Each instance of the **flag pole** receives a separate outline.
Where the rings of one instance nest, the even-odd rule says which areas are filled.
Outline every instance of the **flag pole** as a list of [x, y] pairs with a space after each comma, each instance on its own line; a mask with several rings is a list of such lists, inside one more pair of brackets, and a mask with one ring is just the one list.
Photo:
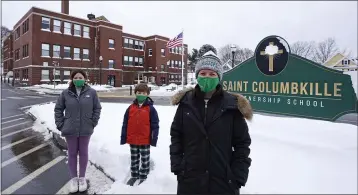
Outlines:
[[184, 36], [183, 31], [184, 31], [182, 28], [182, 38], [183, 36], [182, 41], [182, 64], [181, 62], [182, 68], [182, 77], [181, 75], [182, 79], [182, 89], [184, 89], [184, 65], [185, 67], [184, 60], [184, 52], [185, 54], [184, 50], [185, 52], [184, 47]]

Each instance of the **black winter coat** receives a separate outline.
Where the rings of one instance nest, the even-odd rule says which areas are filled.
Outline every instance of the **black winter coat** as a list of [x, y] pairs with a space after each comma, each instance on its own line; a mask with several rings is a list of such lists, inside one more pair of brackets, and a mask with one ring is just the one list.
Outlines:
[[173, 96], [172, 101], [172, 105], [179, 105], [171, 126], [171, 142], [170, 149], [171, 171], [177, 176], [178, 182], [177, 194], [238, 194], [240, 186], [245, 186], [248, 177], [251, 160], [249, 157], [251, 140], [245, 118], [251, 120], [253, 114], [249, 101], [241, 95], [237, 94], [232, 94], [222, 90], [221, 84], [217, 86], [217, 91], [208, 102], [206, 106], [203, 95], [198, 86], [182, 91]]

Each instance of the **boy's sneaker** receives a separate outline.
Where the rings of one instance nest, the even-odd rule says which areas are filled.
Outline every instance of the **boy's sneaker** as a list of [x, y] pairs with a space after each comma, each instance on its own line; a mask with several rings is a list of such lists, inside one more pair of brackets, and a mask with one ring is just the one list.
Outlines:
[[127, 182], [127, 185], [133, 186], [135, 182], [136, 182], [138, 178], [132, 178], [134, 177], [130, 178]]
[[74, 193], [78, 192], [78, 178], [76, 177], [74, 178], [72, 178], [69, 183], [69, 191], [70, 193]]
[[87, 187], [87, 182], [85, 178], [84, 177], [80, 177], [82, 178], [79, 178], [79, 183], [78, 181], [79, 185], [79, 192], [83, 192], [86, 191], [88, 186]]
[[140, 179], [138, 185], [142, 184], [146, 179]]

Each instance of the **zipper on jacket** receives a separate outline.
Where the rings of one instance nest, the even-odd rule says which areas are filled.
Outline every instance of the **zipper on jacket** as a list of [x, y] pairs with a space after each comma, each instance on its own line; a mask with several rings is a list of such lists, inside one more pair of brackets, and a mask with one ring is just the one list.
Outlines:
[[205, 108], [204, 117], [204, 125], [206, 125], [207, 112], [207, 108], [208, 100], [204, 100], [205, 104]]

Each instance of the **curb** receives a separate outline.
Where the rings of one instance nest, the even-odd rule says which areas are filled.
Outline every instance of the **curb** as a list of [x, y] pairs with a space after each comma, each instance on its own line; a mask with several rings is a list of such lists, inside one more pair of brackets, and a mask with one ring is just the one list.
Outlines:
[[[52, 140], [55, 145], [56, 146], [61, 150], [68, 150], [66, 142], [59, 134], [54, 132], [49, 128], [47, 128], [49, 134], [52, 133]], [[100, 166], [96, 164], [89, 160], [89, 163], [95, 167], [95, 168], [101, 172], [113, 182], [115, 182], [115, 179], [105, 172], [103, 168]], [[38, 120], [37, 119], [32, 113], [28, 111], [26, 114], [34, 121]], [[39, 105], [43, 105], [44, 103], [42, 104], [37, 104]]]

